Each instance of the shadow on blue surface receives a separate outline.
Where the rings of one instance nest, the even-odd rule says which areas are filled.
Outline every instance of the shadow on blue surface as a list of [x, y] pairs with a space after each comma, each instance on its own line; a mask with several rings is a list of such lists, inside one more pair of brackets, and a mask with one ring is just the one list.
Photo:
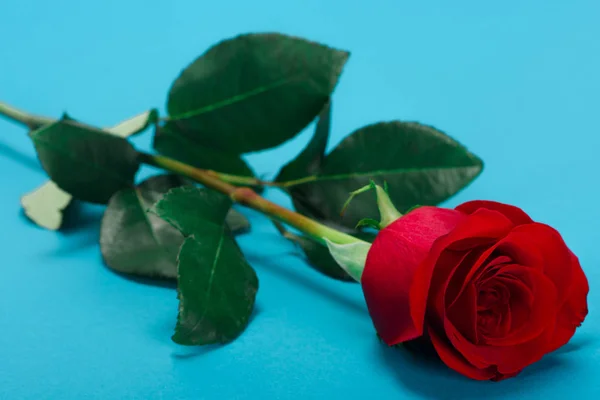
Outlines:
[[24, 166], [31, 170], [39, 172], [43, 172], [37, 158], [19, 151], [15, 149], [11, 146], [5, 143], [0, 141], [0, 157], [5, 157], [14, 162]]
[[[179, 361], [193, 360], [199, 357], [201, 357], [209, 353], [223, 349], [223, 347], [228, 345], [228, 342], [223, 344], [217, 344], [198, 346], [186, 346], [180, 345], [175, 349], [171, 355], [172, 358]], [[250, 326], [253, 322], [261, 312], [262, 310], [260, 305], [256, 304], [250, 317], [249, 324]], [[240, 336], [244, 335], [245, 331], [243, 331]]]
[[100, 224], [104, 210], [104, 206], [97, 206], [83, 203], [77, 200], [73, 200], [63, 213], [63, 222], [60, 231], [66, 235], [77, 234], [83, 230], [87, 231], [92, 230], [99, 232]]
[[[52, 256], [66, 256], [91, 247], [98, 246], [100, 231], [100, 222], [104, 211], [104, 207], [98, 205], [84, 204], [77, 201], [73, 201], [64, 212], [63, 219], [63, 224], [57, 233], [70, 239], [68, 242], [61, 242], [61, 247], [52, 250]], [[25, 214], [21, 209], [21, 216], [24, 222], [36, 226]]]
[[268, 270], [268, 272], [277, 275], [282, 278], [309, 290], [311, 293], [315, 293], [336, 304], [343, 307], [349, 311], [365, 315], [366, 309], [364, 304], [338, 291], [332, 290], [327, 287], [325, 283], [321, 284], [319, 280], [311, 278], [291, 268], [283, 266], [270, 255], [262, 255], [252, 252], [252, 249], [247, 249], [245, 253], [247, 260], [258, 269]]
[[129, 275], [119, 272], [115, 271], [111, 269], [102, 261], [101, 261], [103, 265], [112, 273], [132, 283], [158, 287], [167, 288], [175, 290], [177, 289], [177, 283], [173, 280], [155, 278], [149, 278], [138, 276]]
[[569, 370], [570, 361], [560, 355], [583, 349], [591, 341], [588, 337], [582, 337], [571, 342], [555, 352], [546, 356], [541, 360], [525, 369], [519, 376], [498, 382], [484, 381], [474, 381], [462, 376], [445, 366], [438, 357], [430, 355], [426, 356], [401, 348], [390, 348], [381, 342], [376, 343], [382, 362], [390, 372], [395, 374], [398, 382], [405, 389], [425, 398], [432, 399], [477, 399], [482, 398], [491, 399], [512, 397], [518, 395], [526, 395], [529, 391], [533, 395], [538, 389], [536, 383], [546, 382], [563, 377], [565, 372]]

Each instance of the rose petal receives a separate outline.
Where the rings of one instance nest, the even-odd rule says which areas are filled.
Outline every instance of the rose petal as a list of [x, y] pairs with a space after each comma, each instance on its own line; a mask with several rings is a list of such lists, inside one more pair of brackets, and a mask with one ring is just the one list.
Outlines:
[[425, 307], [427, 296], [427, 288], [421, 293], [415, 292], [411, 298], [409, 293], [415, 270], [428, 253], [433, 242], [450, 231], [464, 218], [463, 214], [453, 210], [434, 207], [421, 207], [400, 218], [378, 233], [367, 256], [366, 263], [361, 282], [367, 306], [376, 330], [385, 343], [392, 345], [419, 337], [423, 331], [422, 319], [418, 324], [411, 319], [410, 302], [424, 302], [419, 307]]
[[[446, 283], [450, 276], [458, 265], [453, 263], [466, 257], [464, 253], [453, 251], [453, 245], [465, 239], [484, 239], [482, 243], [492, 241], [507, 234], [513, 226], [509, 220], [498, 212], [483, 209], [475, 212], [461, 221], [450, 233], [437, 239], [433, 244], [427, 256], [416, 270], [412, 282], [409, 295], [410, 301], [410, 314], [417, 330], [422, 332], [427, 302], [428, 293], [436, 293], [440, 286]], [[447, 258], [443, 260], [439, 258], [443, 252]]]
[[[495, 277], [497, 273], [501, 266], [507, 264], [511, 264], [513, 260], [509, 257], [504, 255], [500, 255], [490, 259], [485, 265], [485, 271], [477, 277], [481, 285], [483, 285], [489, 280]], [[494, 250], [497, 248], [495, 247], [492, 249]], [[494, 252], [490, 255], [493, 256]]]
[[[534, 300], [534, 295], [529, 287], [519, 280], [503, 276], [501, 276], [496, 278], [497, 281], [504, 283], [511, 293], [509, 301], [510, 323], [507, 328], [509, 330], [512, 328], [517, 329], [524, 325], [530, 315]], [[506, 331], [503, 335], [506, 336]]]
[[569, 341], [574, 334], [577, 327], [582, 324], [588, 313], [587, 298], [589, 291], [589, 283], [584, 273], [576, 256], [572, 255], [573, 278], [567, 299], [559, 311], [555, 329], [549, 348], [549, 352], [553, 351], [561, 347]]
[[[523, 281], [527, 286], [531, 288], [534, 295], [534, 302], [530, 320], [515, 332], [510, 334], [503, 338], [491, 339], [486, 338], [487, 345], [475, 345], [462, 335], [449, 319], [444, 319], [444, 328], [445, 334], [451, 344], [465, 359], [468, 363], [480, 369], [495, 365], [500, 373], [514, 373], [540, 359], [547, 351], [547, 347], [553, 333], [554, 322], [555, 310], [552, 310], [552, 304], [555, 304], [556, 294], [552, 282], [542, 274], [534, 270], [516, 266], [503, 267], [502, 274], [514, 276]], [[549, 310], [545, 308], [547, 304], [551, 305]]]
[[452, 324], [447, 322], [444, 328], [450, 344], [464, 359], [469, 364], [477, 368], [482, 369], [493, 367], [500, 373], [505, 374], [511, 374], [519, 371], [537, 361], [545, 355], [548, 344], [552, 336], [552, 330], [547, 330], [538, 336], [527, 342], [512, 346], [501, 346], [477, 345], [470, 342], [460, 334]]
[[517, 233], [511, 232], [503, 239], [496, 244], [495, 249], [498, 253], [502, 254], [510, 258], [514, 262], [520, 265], [543, 271], [544, 269], [544, 257], [541, 249], [531, 245], [528, 246], [523, 244], [524, 235], [521, 233]]
[[477, 290], [473, 284], [469, 284], [466, 289], [446, 311], [446, 317], [454, 324], [461, 334], [470, 341], [474, 343], [478, 343], [477, 326]]
[[480, 209], [471, 214], [466, 218], [451, 232], [454, 239], [448, 246], [448, 250], [463, 251], [468, 250], [486, 244], [495, 242], [508, 234], [514, 225], [509, 219], [499, 212], [485, 209]]
[[[494, 346], [512, 346], [527, 342], [538, 336], [544, 331], [550, 329], [555, 320], [557, 311], [557, 294], [554, 284], [544, 275], [536, 270], [517, 265], [509, 265], [503, 267], [498, 274], [498, 279], [505, 278], [501, 281], [510, 288], [511, 294], [511, 309], [514, 317], [513, 326], [508, 334], [502, 337], [486, 339], [486, 344]], [[525, 321], [518, 321], [520, 306], [530, 308]], [[512, 298], [513, 296], [518, 298], [516, 303]], [[523, 284], [530, 290], [524, 290]], [[518, 323], [522, 324], [515, 328]], [[529, 302], [531, 304], [522, 304]]]
[[517, 371], [509, 373], [503, 374], [499, 372], [497, 373], [495, 377], [491, 379], [492, 381], [496, 382], [500, 381], [517, 376], [523, 370], [517, 370]]
[[512, 325], [512, 313], [510, 305], [506, 305], [503, 311], [500, 323], [498, 327], [498, 336], [503, 336], [507, 334], [509, 332]]
[[476, 351], [487, 360], [496, 365], [499, 373], [506, 374], [510, 374], [517, 373], [524, 368], [538, 361], [548, 352], [546, 350], [552, 335], [552, 330], [545, 330], [542, 334], [530, 341], [513, 346], [503, 347], [505, 346], [480, 346]]
[[[568, 289], [571, 287], [571, 283], [573, 272], [571, 258], [571, 253], [559, 233], [552, 228], [546, 225], [538, 223], [528, 224], [517, 227], [505, 238], [499, 248], [510, 253], [515, 263], [527, 265], [534, 263], [543, 263], [535, 265], [542, 268], [545, 275], [549, 277], [556, 286], [559, 304], [561, 304], [565, 301]], [[534, 253], [542, 261], [532, 261]]]
[[[486, 343], [488, 338], [503, 337], [510, 331], [512, 318], [511, 317], [510, 304], [511, 298], [509, 289], [501, 280], [489, 278], [488, 280], [484, 281], [479, 280], [475, 286], [478, 291], [477, 306], [477, 324], [480, 335], [480, 340], [474, 343], [479, 344]], [[480, 317], [483, 313], [493, 315], [494, 326], [484, 326], [480, 327], [479, 321]]]
[[442, 361], [450, 368], [463, 375], [476, 380], [488, 380], [493, 379], [496, 375], [494, 368], [489, 368], [481, 369], [477, 368], [471, 364], [455, 349], [451, 345], [446, 338], [439, 335], [430, 327], [428, 331], [431, 341], [437, 353]]
[[507, 217], [516, 225], [527, 224], [534, 222], [524, 211], [517, 207], [502, 203], [491, 201], [477, 200], [475, 201], [466, 202], [456, 207], [455, 209], [467, 214], [471, 214], [480, 209], [485, 209], [498, 211]]
[[499, 265], [509, 262], [510, 258], [503, 256], [496, 257], [489, 261], [487, 260], [493, 256], [496, 247], [494, 246], [484, 251], [472, 252], [468, 259], [465, 259], [453, 273], [446, 294], [446, 304], [451, 306], [455, 299], [461, 295], [467, 285], [473, 281], [479, 279], [483, 279], [483, 276], [490, 275], [494, 275]]

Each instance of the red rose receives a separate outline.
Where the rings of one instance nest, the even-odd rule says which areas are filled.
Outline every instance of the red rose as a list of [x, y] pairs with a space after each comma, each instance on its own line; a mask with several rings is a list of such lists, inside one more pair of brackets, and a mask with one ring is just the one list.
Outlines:
[[535, 222], [519, 208], [495, 202], [475, 201], [461, 204], [455, 210], [432, 207], [420, 207], [398, 219], [380, 231], [368, 253], [361, 282], [369, 311], [378, 334], [389, 346], [420, 337], [430, 340], [441, 359], [447, 366], [471, 378], [479, 380], [499, 380], [516, 375], [525, 367], [567, 343], [587, 315], [588, 282], [575, 255], [570, 251], [557, 231], [546, 225]]

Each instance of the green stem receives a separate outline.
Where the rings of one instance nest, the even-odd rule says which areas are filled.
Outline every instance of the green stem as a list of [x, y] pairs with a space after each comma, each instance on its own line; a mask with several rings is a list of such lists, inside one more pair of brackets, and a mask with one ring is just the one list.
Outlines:
[[317, 222], [305, 216], [285, 208], [262, 197], [249, 188], [240, 188], [222, 180], [211, 171], [199, 169], [170, 158], [159, 155], [153, 155], [145, 153], [140, 153], [141, 162], [185, 176], [195, 181], [229, 196], [233, 201], [258, 211], [277, 220], [292, 226], [315, 239], [321, 243], [326, 244], [325, 238], [336, 244], [347, 244], [361, 242], [361, 240]]
[[31, 129], [34, 130], [46, 125], [53, 123], [54, 121], [53, 119], [46, 117], [34, 115], [27, 113], [14, 107], [0, 101], [0, 114], [6, 117], [11, 120], [25, 125]]
[[251, 177], [242, 176], [234, 175], [213, 171], [208, 171], [222, 181], [237, 185], [254, 186], [258, 187], [259, 186], [263, 186], [263, 182], [257, 178]]
[[[326, 244], [326, 239], [337, 244], [348, 244], [362, 241], [352, 236], [326, 226], [295, 212], [280, 206], [260, 196], [250, 188], [244, 187], [235, 187], [232, 183], [255, 186], [261, 182], [254, 178], [236, 176], [208, 170], [199, 169], [167, 157], [139, 152], [140, 161], [146, 164], [164, 169], [187, 177], [231, 197], [233, 201], [253, 209], [296, 228], [320, 242]], [[6, 104], [0, 102], [0, 114], [34, 129], [57, 122], [50, 118], [30, 114]]]
[[310, 175], [312, 176], [308, 176], [301, 178], [293, 180], [281, 182], [277, 182], [261, 181], [260, 183], [264, 186], [271, 186], [283, 188], [286, 188], [306, 183], [315, 181], [319, 178], [315, 175]]
[[[33, 131], [42, 127], [56, 122], [56, 119], [31, 114], [0, 101], [0, 115], [19, 123], [25, 125]], [[215, 171], [209, 171], [209, 172], [223, 181], [238, 185], [255, 186], [262, 186], [262, 181], [254, 177], [240, 176], [223, 173]]]

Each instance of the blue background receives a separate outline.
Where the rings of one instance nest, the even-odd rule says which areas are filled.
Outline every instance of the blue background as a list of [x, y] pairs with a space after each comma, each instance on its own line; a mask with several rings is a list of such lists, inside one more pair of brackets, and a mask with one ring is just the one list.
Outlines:
[[[442, 367], [381, 346], [376, 338], [358, 285], [337, 283], [314, 273], [261, 216], [250, 212], [254, 232], [239, 239], [261, 282], [253, 323], [237, 341], [225, 347], [181, 348], [170, 341], [178, 309], [174, 288], [141, 284], [113, 274], [101, 262], [97, 240], [102, 207], [85, 206], [81, 229], [55, 233], [36, 228], [21, 214], [19, 197], [46, 180], [23, 128], [0, 120], [0, 236], [0, 399], [248, 399], [379, 398], [383, 399], [460, 398], [592, 398], [600, 393], [598, 370], [600, 359], [598, 304], [600, 193], [598, 176], [600, 65], [600, 3], [596, 0], [425, 1], [375, 0], [230, 1], [76, 0], [2, 0], [0, 10], [0, 99], [40, 114], [58, 117], [63, 111], [92, 124], [107, 126], [156, 105], [163, 111], [167, 90], [179, 71], [214, 42], [249, 31], [276, 31], [305, 37], [353, 52], [334, 96], [333, 145], [357, 127], [381, 120], [417, 120], [445, 130], [485, 160], [485, 171], [474, 184], [447, 203], [450, 207], [468, 199], [487, 198], [516, 204], [541, 221], [556, 227], [579, 258], [590, 281], [589, 316], [570, 344], [523, 372], [519, 377], [499, 383], [470, 381]], [[258, 172], [272, 174], [309, 139], [309, 131], [278, 149], [248, 157]], [[289, 206], [286, 196], [270, 190], [268, 197]], [[143, 148], [149, 148], [149, 133], [134, 141]]]

